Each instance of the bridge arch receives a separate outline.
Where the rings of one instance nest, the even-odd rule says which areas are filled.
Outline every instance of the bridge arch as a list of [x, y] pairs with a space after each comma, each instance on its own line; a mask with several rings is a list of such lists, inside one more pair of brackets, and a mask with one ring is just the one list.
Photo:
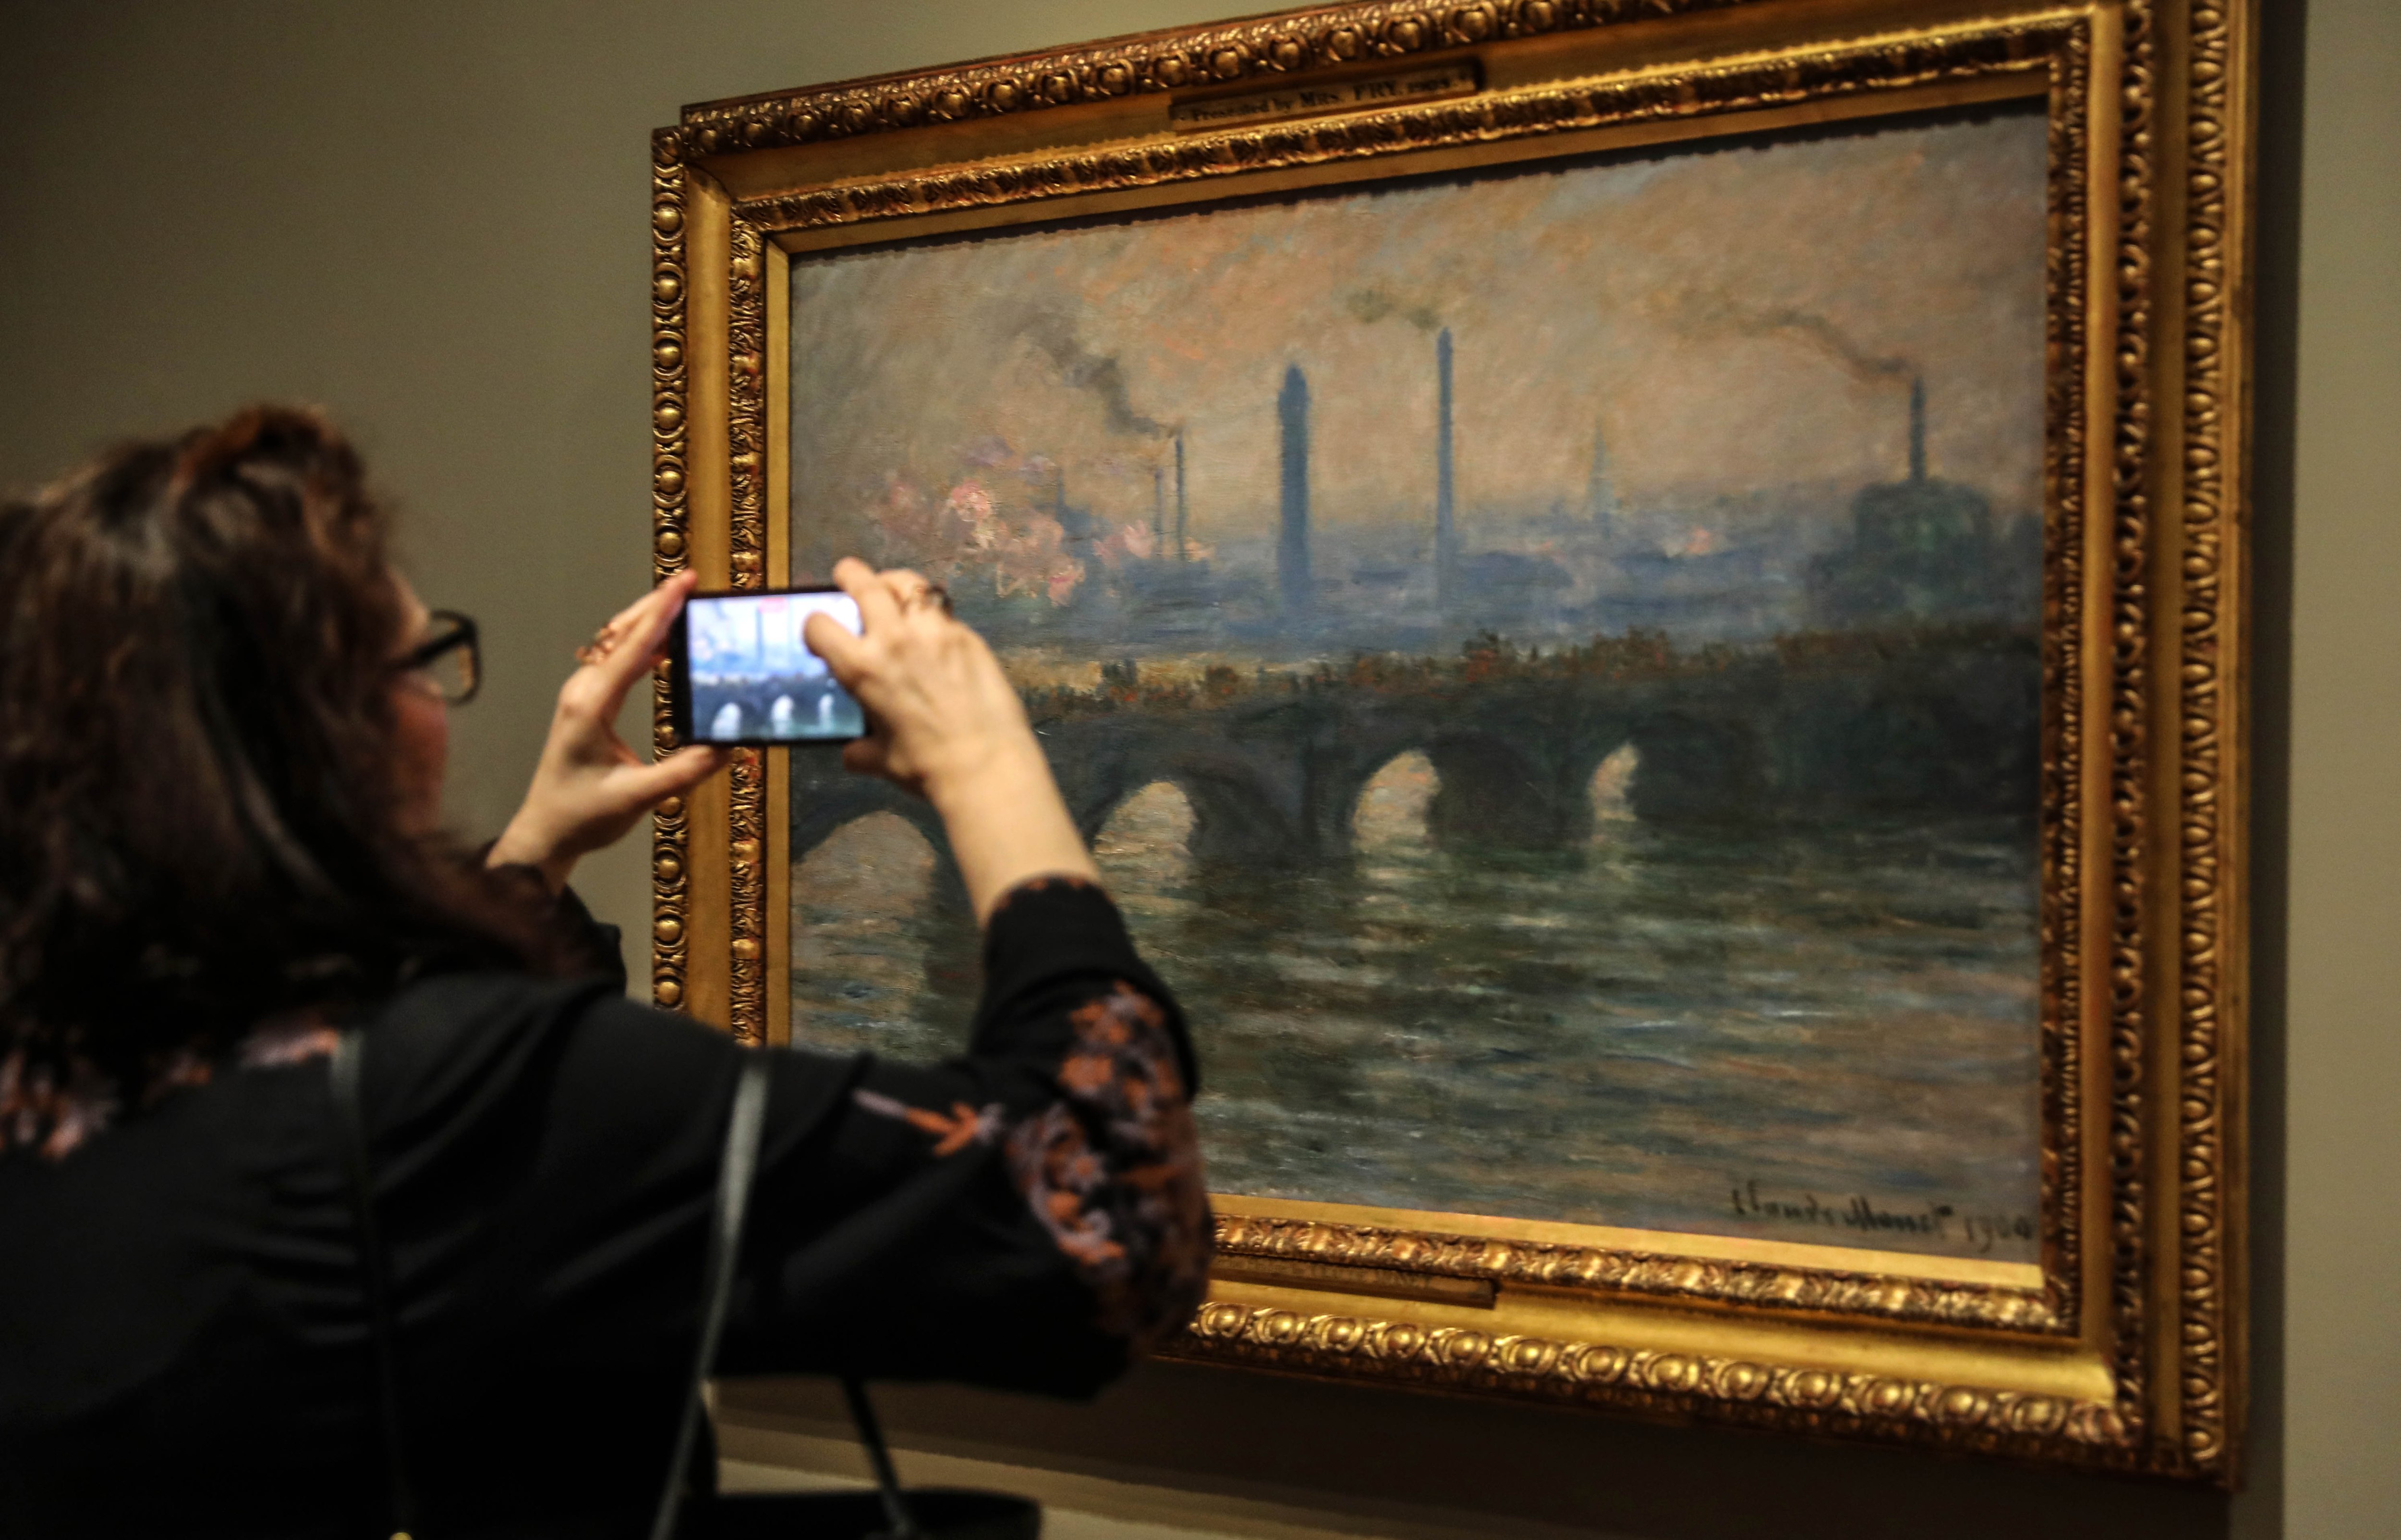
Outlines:
[[[1516, 735], [1492, 729], [1443, 730], [1440, 724], [1427, 724], [1429, 730], [1374, 745], [1353, 756], [1348, 776], [1334, 789], [1343, 835], [1354, 842], [1368, 835], [1369, 797], [1379, 794], [1377, 813], [1388, 837], [1395, 819], [1420, 825], [1428, 841], [1469, 848], [1554, 849], [1579, 842], [1591, 832], [1593, 814], [1588, 784], [1594, 769], [1609, 750], [1624, 741], [1621, 732], [1580, 760], [1541, 733]], [[1392, 782], [1377, 785], [1386, 776], [1416, 783], [1406, 795]]]
[[1430, 757], [1422, 748], [1408, 747], [1394, 751], [1375, 766], [1348, 795], [1345, 825], [1352, 845], [1431, 841], [1431, 804], [1440, 790], [1440, 777]]
[[894, 811], [871, 811], [838, 826], [795, 864], [789, 885], [789, 980], [792, 1040], [830, 1049], [863, 1049], [922, 1061], [957, 1051], [969, 1009], [961, 986], [972, 977], [981, 937], [954, 867], [917, 825]]
[[1107, 814], [1091, 840], [1096, 857], [1104, 863], [1114, 860], [1157, 864], [1163, 859], [1188, 859], [1197, 813], [1189, 797], [1173, 779], [1162, 778], [1144, 785], [1118, 801]]
[[944, 864], [951, 860], [947, 836], [930, 805], [883, 781], [839, 772], [840, 778], [796, 782], [789, 834], [788, 860], [796, 865], [843, 827], [876, 812], [888, 812], [913, 825]]
[[916, 824], [891, 811], [876, 810], [844, 823], [793, 859], [793, 887], [803, 902], [828, 903], [843, 908], [907, 906], [933, 889], [943, 860], [943, 852]]
[[1092, 854], [1116, 902], [1137, 924], [1188, 911], [1192, 896], [1190, 885], [1194, 865], [1192, 846], [1199, 817], [1187, 794], [1171, 779], [1150, 782], [1121, 800], [1105, 819], [1092, 843]]
[[1138, 796], [1162, 783], [1174, 787], [1192, 814], [1185, 847], [1195, 861], [1272, 865], [1300, 859], [1305, 853], [1289, 791], [1249, 764], [1214, 752], [1193, 755], [1128, 756], [1105, 766], [1086, 768], [1081, 775], [1061, 775], [1072, 815], [1088, 842], [1097, 839], [1114, 814]]

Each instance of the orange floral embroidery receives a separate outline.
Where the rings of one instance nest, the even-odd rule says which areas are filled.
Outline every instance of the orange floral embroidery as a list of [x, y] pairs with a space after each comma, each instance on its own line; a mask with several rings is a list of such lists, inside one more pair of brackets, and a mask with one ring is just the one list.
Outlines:
[[1096, 1291], [1104, 1327], [1146, 1344], [1180, 1328], [1202, 1298], [1213, 1233], [1197, 1153], [1197, 1140], [1163, 1009], [1146, 995], [1123, 982], [1069, 1015], [1077, 1037], [1057, 1075], [1065, 1097], [1017, 1124], [1008, 1135], [1008, 1158], [1033, 1211]]
[[950, 1115], [912, 1108], [907, 1118], [913, 1125], [937, 1137], [938, 1141], [932, 1152], [938, 1157], [950, 1155], [976, 1138], [981, 1127], [980, 1115], [965, 1102], [954, 1102]]
[[860, 1088], [853, 1093], [855, 1102], [868, 1111], [904, 1122], [936, 1138], [932, 1153], [937, 1157], [946, 1157], [973, 1143], [992, 1144], [997, 1140], [1003, 1121], [1003, 1109], [996, 1102], [979, 1111], [963, 1102], [954, 1102], [949, 1112], [913, 1107], [889, 1097]]
[[904, 1123], [932, 1138], [935, 1158], [1005, 1140], [1006, 1158], [1030, 1209], [1097, 1294], [1103, 1327], [1146, 1345], [1181, 1328], [1202, 1299], [1214, 1237], [1193, 1125], [1165, 1011], [1146, 994], [1122, 982], [1068, 1015], [1076, 1037], [1055, 1075], [1063, 1097], [1009, 1125], [999, 1103], [978, 1109], [955, 1100], [947, 1111], [917, 1107], [864, 1087], [851, 1094], [861, 1110]]
[[1080, 1054], [1070, 1056], [1063, 1065], [1059, 1077], [1061, 1084], [1071, 1093], [1085, 1096], [1097, 1094], [1109, 1084], [1114, 1076], [1115, 1065], [1110, 1057], [1095, 1054]]

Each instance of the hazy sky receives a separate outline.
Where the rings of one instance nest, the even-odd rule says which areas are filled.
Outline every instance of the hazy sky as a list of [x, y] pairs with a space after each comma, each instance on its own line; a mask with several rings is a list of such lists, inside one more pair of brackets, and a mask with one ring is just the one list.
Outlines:
[[1172, 429], [1187, 431], [1194, 537], [1207, 540], [1266, 535], [1278, 508], [1276, 394], [1288, 363], [1303, 367], [1312, 394], [1316, 516], [1336, 523], [1425, 518], [1434, 483], [1434, 323], [1451, 328], [1456, 349], [1457, 482], [1463, 524], [1479, 509], [1583, 504], [1597, 429], [1605, 435], [1618, 496], [1634, 504], [1809, 481], [1866, 484], [1903, 472], [1908, 371], [1922, 368], [1929, 388], [1932, 472], [1978, 486], [2004, 506], [2032, 507], [2040, 494], [2045, 122], [2029, 110], [1977, 122], [1874, 129], [1809, 142], [1673, 150], [1653, 158], [1591, 164], [796, 261], [792, 305], [795, 511], [840, 543], [897, 475], [938, 500], [964, 476], [981, 476], [1007, 504], [1034, 502], [1018, 462], [1038, 454], [1064, 466], [1073, 500], [1119, 519], [1146, 521]]

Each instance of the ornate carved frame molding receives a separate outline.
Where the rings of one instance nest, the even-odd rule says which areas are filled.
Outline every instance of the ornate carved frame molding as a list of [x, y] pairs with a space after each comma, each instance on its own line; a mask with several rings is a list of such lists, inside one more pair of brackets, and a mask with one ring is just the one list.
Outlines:
[[[1219, 1277], [1175, 1354], [1206, 1361], [1941, 1447], [2233, 1484], [2243, 1409], [2244, 474], [2248, 334], [2247, 255], [2255, 0], [1475, 0], [1345, 5], [693, 107], [652, 140], [654, 557], [661, 577], [693, 565], [709, 582], [761, 587], [784, 575], [784, 276], [793, 252], [2014, 98], [2046, 102], [2051, 138], [2042, 848], [2043, 1245], [2039, 1269], [1331, 1206], [1221, 1199]], [[654, 827], [653, 998], [763, 1043], [785, 1035], [781, 766], [748, 751], [726, 782], [662, 810]], [[1338, 79], [1440, 62], [1473, 64], [1477, 89], [1439, 102], [1188, 131], [1171, 118], [1174, 104], [1310, 76]]]

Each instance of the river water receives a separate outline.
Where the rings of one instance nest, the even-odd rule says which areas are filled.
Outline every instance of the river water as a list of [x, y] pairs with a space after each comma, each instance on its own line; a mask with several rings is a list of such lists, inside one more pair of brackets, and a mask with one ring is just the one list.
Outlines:
[[[1201, 1118], [1213, 1189], [1227, 1192], [1708, 1233], [2026, 1261], [2037, 1261], [2037, 947], [2032, 838], [2024, 825], [1921, 820], [1806, 831], [1658, 828], [1622, 817], [1623, 764], [1596, 777], [1596, 836], [1581, 847], [1540, 853], [1451, 853], [1428, 841], [1422, 820], [1434, 772], [1414, 754], [1386, 768], [1361, 802], [1354, 858], [1338, 867], [1268, 874], [1197, 869], [1184, 852], [1192, 815], [1173, 787], [1153, 786], [1121, 807], [1098, 843], [1103, 867], [1146, 953], [1184, 1001], [1202, 1061]], [[925, 1057], [956, 1049], [976, 992], [975, 940], [967, 916], [935, 896], [933, 852], [900, 819], [882, 814], [848, 826], [804, 860], [793, 881], [795, 1040]]]

